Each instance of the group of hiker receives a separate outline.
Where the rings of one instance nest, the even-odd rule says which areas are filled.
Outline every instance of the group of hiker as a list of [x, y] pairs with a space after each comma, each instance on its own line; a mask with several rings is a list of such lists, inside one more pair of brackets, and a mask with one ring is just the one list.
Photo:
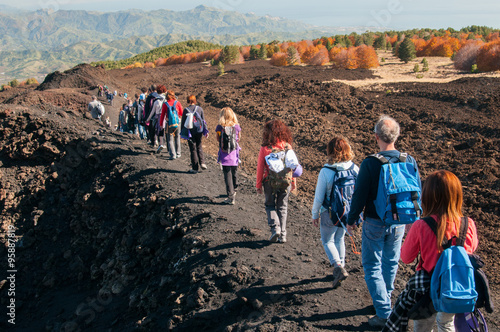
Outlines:
[[[395, 144], [400, 134], [400, 125], [392, 118], [383, 114], [374, 126], [374, 139], [379, 148], [378, 152], [365, 158], [359, 167], [353, 161], [354, 153], [347, 138], [336, 135], [327, 143], [326, 162], [318, 175], [312, 211], [312, 225], [319, 226], [321, 241], [333, 271], [333, 287], [337, 288], [349, 275], [345, 262], [345, 235], [354, 236], [356, 227], [362, 227], [361, 254], [365, 280], [376, 314], [368, 320], [369, 325], [388, 331], [406, 331], [410, 319], [414, 321], [414, 332], [431, 331], [435, 321], [440, 332], [455, 331], [455, 321], [466, 312], [477, 312], [475, 305], [478, 294], [474, 288], [474, 270], [467, 255], [472, 255], [478, 246], [478, 240], [475, 222], [462, 214], [463, 194], [462, 186], [457, 176], [445, 169], [430, 173], [422, 186], [417, 162], [413, 157], [396, 149]], [[204, 114], [194, 95], [189, 95], [186, 100], [188, 106], [184, 109], [174, 92], [161, 85], [153, 85], [136, 96], [136, 100], [123, 105], [120, 114], [120, 130], [138, 134], [160, 153], [166, 147], [172, 161], [181, 156], [180, 138], [188, 140], [192, 167], [187, 173], [196, 173], [207, 168], [202, 147], [202, 139], [210, 136]], [[283, 121], [277, 119], [266, 122], [263, 127], [261, 147], [258, 156], [256, 176], [256, 192], [263, 195], [271, 243], [287, 243], [287, 213], [289, 194], [296, 189], [296, 178], [301, 176], [303, 170], [292, 148], [292, 133]], [[215, 131], [219, 147], [217, 162], [221, 165], [226, 186], [227, 204], [235, 204], [237, 184], [237, 170], [240, 163], [240, 150], [241, 128], [233, 109], [226, 107], [221, 110]], [[407, 265], [418, 259], [416, 270], [393, 307], [391, 299], [400, 258]], [[450, 262], [458, 256], [465, 256], [467, 268], [450, 268], [440, 257], [446, 257]], [[448, 284], [438, 278], [447, 267]], [[88, 106], [92, 113], [97, 106], [95, 98]], [[455, 284], [459, 284], [462, 292], [457, 300]], [[126, 122], [121, 112], [130, 114]], [[491, 304], [487, 302], [487, 311], [491, 310]], [[461, 247], [457, 253], [451, 249]]]
[[[475, 306], [478, 295], [475, 284], [475, 270], [468, 255], [472, 255], [478, 246], [478, 238], [474, 221], [462, 214], [463, 195], [462, 186], [457, 176], [446, 170], [433, 171], [426, 179], [422, 188], [418, 167], [414, 158], [397, 150], [395, 144], [400, 132], [400, 125], [392, 117], [382, 116], [375, 125], [374, 138], [380, 150], [364, 159], [359, 167], [352, 162], [354, 155], [347, 138], [335, 135], [327, 145], [327, 162], [319, 172], [312, 212], [312, 222], [315, 227], [319, 225], [322, 244], [333, 269], [333, 288], [338, 287], [349, 275], [345, 266], [345, 234], [352, 237], [355, 228], [362, 225], [361, 254], [365, 280], [376, 314], [368, 320], [369, 325], [380, 328], [384, 331], [406, 331], [410, 319], [414, 320], [414, 332], [431, 331], [435, 321], [439, 332], [455, 331], [456, 320], [465, 322], [469, 319], [479, 326], [486, 323]], [[407, 265], [418, 259], [416, 273], [410, 279], [393, 307], [391, 299], [400, 258]], [[492, 308], [487, 290], [482, 289], [483, 304], [490, 313]]]

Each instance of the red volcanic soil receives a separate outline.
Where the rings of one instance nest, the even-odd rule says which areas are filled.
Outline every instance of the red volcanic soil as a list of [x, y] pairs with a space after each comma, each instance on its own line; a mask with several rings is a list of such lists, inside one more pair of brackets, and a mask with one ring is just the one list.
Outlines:
[[[367, 90], [356, 88], [333, 80], [362, 80], [375, 78], [369, 70], [334, 70], [328, 67], [273, 67], [266, 61], [254, 61], [226, 66], [226, 75], [217, 76], [217, 69], [204, 64], [189, 64], [151, 69], [109, 70], [81, 65], [66, 72], [52, 74], [37, 88], [14, 88], [0, 93], [0, 198], [2, 241], [7, 245], [8, 234], [15, 237], [15, 297], [9, 295], [7, 259], [2, 260], [0, 279], [1, 307], [5, 309], [11, 299], [15, 298], [16, 331], [195, 331], [372, 331], [366, 320], [375, 313], [364, 280], [360, 257], [353, 252], [347, 239], [346, 268], [350, 275], [337, 290], [331, 288], [332, 275], [317, 229], [310, 224], [310, 213], [317, 176], [325, 160], [326, 144], [333, 134], [342, 134], [351, 140], [357, 164], [377, 149], [372, 132], [375, 121], [385, 112], [401, 123], [402, 133], [396, 147], [416, 157], [423, 179], [433, 170], [446, 169], [458, 175], [464, 187], [464, 213], [476, 221], [480, 243], [477, 253], [484, 259], [496, 308], [500, 303], [500, 217], [499, 208], [500, 78], [463, 78], [447, 83], [391, 83]], [[204, 110], [212, 136], [203, 141], [209, 168], [197, 174], [187, 174], [190, 168], [187, 144], [183, 142], [181, 159], [170, 161], [166, 152], [159, 155], [136, 136], [111, 130], [91, 119], [85, 109], [98, 84], [106, 84], [112, 89], [133, 95], [154, 82], [175, 91], [182, 104], [193, 93]], [[304, 169], [297, 196], [290, 197], [287, 244], [270, 244], [263, 197], [255, 193], [255, 172], [263, 122], [277, 117], [288, 123], [293, 133], [295, 150]], [[239, 187], [235, 206], [224, 205], [224, 180], [216, 161], [217, 144], [213, 134], [221, 107], [234, 108], [242, 128], [242, 165], [238, 170]], [[412, 273], [412, 267], [400, 264], [393, 302]], [[113, 125], [124, 98], [116, 97], [113, 107], [103, 101]], [[485, 314], [491, 331], [500, 331], [498, 313]], [[4, 330], [12, 328], [3, 312], [0, 327]], [[355, 237], [356, 248], [360, 250], [360, 232]], [[7, 246], [0, 246], [2, 257], [7, 257]], [[9, 225], [16, 231], [8, 233]]]

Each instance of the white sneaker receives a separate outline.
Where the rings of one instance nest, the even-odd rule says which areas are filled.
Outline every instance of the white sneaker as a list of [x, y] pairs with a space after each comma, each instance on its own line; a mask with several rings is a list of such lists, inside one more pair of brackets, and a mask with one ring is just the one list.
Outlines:
[[206, 168], [207, 170], [207, 165], [205, 164], [201, 164], [201, 169], [205, 170]]
[[157, 154], [159, 154], [164, 148], [163, 144], [162, 146], [161, 144], [156, 151]]

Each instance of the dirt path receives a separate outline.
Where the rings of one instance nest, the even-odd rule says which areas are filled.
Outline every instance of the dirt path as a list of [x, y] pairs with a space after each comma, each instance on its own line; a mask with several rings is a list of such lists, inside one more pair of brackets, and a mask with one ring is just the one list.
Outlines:
[[[199, 63], [153, 69], [116, 70], [103, 73], [85, 65], [60, 76], [45, 90], [17, 89], [0, 94], [0, 200], [2, 228], [15, 224], [20, 244], [16, 252], [19, 269], [16, 298], [19, 331], [153, 331], [164, 330], [189, 331], [368, 331], [367, 318], [374, 313], [365, 284], [359, 257], [347, 248], [347, 269], [351, 276], [336, 290], [331, 289], [331, 271], [321, 245], [318, 230], [310, 225], [310, 209], [318, 172], [323, 164], [326, 144], [334, 132], [350, 137], [358, 164], [376, 149], [371, 130], [380, 113], [389, 113], [399, 121], [403, 130], [397, 147], [417, 158], [423, 179], [432, 170], [446, 168], [457, 174], [464, 185], [464, 212], [477, 221], [480, 240], [478, 252], [485, 260], [496, 307], [500, 305], [499, 243], [500, 169], [499, 79], [487, 77], [464, 78], [448, 83], [393, 83], [364, 90], [331, 80], [335, 79], [364, 80], [375, 77], [371, 71], [334, 71], [325, 67], [275, 68], [265, 61], [254, 61], [225, 68], [228, 74], [218, 78], [216, 70]], [[181, 159], [169, 161], [166, 153], [155, 155], [152, 148], [132, 135], [111, 131], [83, 114], [94, 87], [99, 81], [132, 94], [152, 83], [165, 83], [183, 100], [193, 92], [204, 109], [212, 134], [221, 108], [233, 107], [242, 127], [242, 165], [239, 172], [240, 185], [234, 206], [222, 205], [224, 190], [222, 174], [214, 159], [217, 148], [213, 135], [203, 142], [209, 169], [196, 175], [186, 174], [190, 167], [185, 141]], [[288, 240], [287, 244], [269, 244], [263, 198], [254, 191], [254, 176], [262, 125], [268, 118], [281, 118], [292, 128], [295, 149], [305, 170], [299, 181], [299, 195], [290, 197]], [[394, 297], [402, 290], [411, 272], [411, 267], [400, 265]], [[500, 321], [495, 313], [486, 315], [490, 331], [500, 331]], [[9, 298], [5, 287], [0, 288], [2, 307]], [[2, 330], [11, 327], [1, 320]], [[6, 254], [4, 246], [0, 246], [0, 254]], [[2, 267], [0, 281], [6, 277]]]

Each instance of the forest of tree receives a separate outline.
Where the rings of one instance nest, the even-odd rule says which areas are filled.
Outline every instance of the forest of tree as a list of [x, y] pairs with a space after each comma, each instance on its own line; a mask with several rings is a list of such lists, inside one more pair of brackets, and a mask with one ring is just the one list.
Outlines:
[[467, 71], [491, 71], [500, 70], [500, 32], [489, 27], [471, 26], [458, 31], [451, 28], [438, 30], [428, 29], [418, 29], [403, 31], [389, 31], [380, 33], [368, 32], [361, 34], [338, 35], [310, 40], [262, 43], [257, 45], [238, 46], [230, 45], [225, 47], [196, 40], [161, 47], [125, 60], [93, 63], [97, 65], [104, 64], [107, 69], [119, 68], [152, 67], [197, 62], [211, 61], [212, 65], [218, 64], [239, 63], [247, 60], [270, 59], [271, 64], [276, 66], [309, 65], [319, 66], [328, 64], [336, 68], [354, 69], [359, 68], [373, 68], [379, 66], [376, 50], [390, 50], [404, 62], [411, 61], [415, 56], [420, 57], [440, 56], [453, 58], [456, 69]]

